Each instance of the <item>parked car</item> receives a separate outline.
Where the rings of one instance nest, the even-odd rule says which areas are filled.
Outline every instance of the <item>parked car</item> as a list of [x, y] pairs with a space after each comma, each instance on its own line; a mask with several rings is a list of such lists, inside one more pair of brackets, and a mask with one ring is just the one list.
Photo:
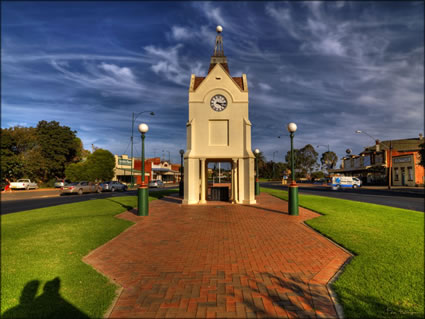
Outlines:
[[94, 183], [85, 181], [80, 181], [82, 182], [74, 182], [65, 184], [61, 189], [61, 195], [69, 194], [73, 194], [77, 193], [77, 194], [81, 195], [84, 193], [91, 193], [96, 192], [100, 193], [103, 189], [98, 185]]
[[149, 180], [148, 186], [151, 188], [163, 188], [164, 186], [163, 182], [160, 180], [151, 180], [150, 182]]
[[68, 183], [71, 181], [63, 180], [57, 180], [54, 185], [55, 188], [59, 188], [63, 187]]
[[121, 183], [117, 181], [108, 181], [100, 184], [101, 187], [103, 191], [112, 191], [110, 192], [119, 191], [127, 191], [128, 188], [127, 185]]
[[14, 182], [10, 183], [10, 188], [13, 189], [27, 189], [25, 190], [34, 189], [38, 189], [38, 184], [34, 182], [33, 182], [29, 179], [20, 179], [16, 182]]

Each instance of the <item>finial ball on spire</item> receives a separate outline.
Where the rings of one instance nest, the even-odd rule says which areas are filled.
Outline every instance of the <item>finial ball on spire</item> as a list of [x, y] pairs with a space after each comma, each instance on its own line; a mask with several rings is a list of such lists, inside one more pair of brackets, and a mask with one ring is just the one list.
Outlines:
[[216, 31], [219, 33], [221, 33], [223, 30], [222, 26], [218, 25], [216, 28]]

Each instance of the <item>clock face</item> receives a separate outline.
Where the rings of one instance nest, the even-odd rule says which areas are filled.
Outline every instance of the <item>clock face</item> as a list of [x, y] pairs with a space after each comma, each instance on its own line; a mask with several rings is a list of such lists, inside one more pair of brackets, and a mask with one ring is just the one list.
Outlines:
[[226, 98], [222, 95], [216, 95], [214, 96], [213, 96], [210, 102], [210, 105], [213, 110], [219, 112], [224, 110], [227, 106], [227, 102]]

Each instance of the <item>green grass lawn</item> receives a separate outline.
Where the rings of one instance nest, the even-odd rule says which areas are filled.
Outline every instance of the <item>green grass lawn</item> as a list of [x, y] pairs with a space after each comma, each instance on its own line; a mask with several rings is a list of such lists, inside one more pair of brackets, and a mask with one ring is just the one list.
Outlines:
[[[113, 217], [137, 205], [137, 196], [127, 196], [94, 200], [27, 211], [1, 216], [1, 318], [26, 317], [62, 318], [66, 314], [69, 318], [86, 317], [101, 318], [116, 295], [117, 286], [80, 260], [89, 252], [115, 237], [134, 223]], [[165, 190], [158, 192], [151, 192], [149, 200], [153, 200], [167, 194], [176, 192], [176, 190]]]
[[[424, 317], [424, 213], [405, 209], [311, 195], [303, 195], [299, 194], [299, 205], [324, 215], [306, 222], [308, 225], [341, 245], [356, 255], [351, 261], [337, 280], [333, 283], [333, 287], [343, 307], [346, 318], [419, 318]], [[261, 190], [283, 199], [288, 200], [287, 192], [263, 188]]]

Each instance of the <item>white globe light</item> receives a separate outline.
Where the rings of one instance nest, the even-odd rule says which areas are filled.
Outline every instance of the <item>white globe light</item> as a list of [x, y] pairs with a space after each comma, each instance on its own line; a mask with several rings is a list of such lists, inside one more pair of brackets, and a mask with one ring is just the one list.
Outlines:
[[254, 152], [257, 154], [261, 153], [260, 152], [260, 151], [257, 147], [257, 150], [256, 148]]
[[216, 28], [216, 31], [219, 33], [221, 33], [223, 30], [222, 26], [218, 25]]
[[144, 123], [141, 123], [138, 127], [139, 132], [142, 133], [146, 133], [149, 129], [148, 125]]
[[289, 123], [287, 127], [287, 128], [290, 133], [294, 133], [297, 129], [297, 125], [294, 123]]

